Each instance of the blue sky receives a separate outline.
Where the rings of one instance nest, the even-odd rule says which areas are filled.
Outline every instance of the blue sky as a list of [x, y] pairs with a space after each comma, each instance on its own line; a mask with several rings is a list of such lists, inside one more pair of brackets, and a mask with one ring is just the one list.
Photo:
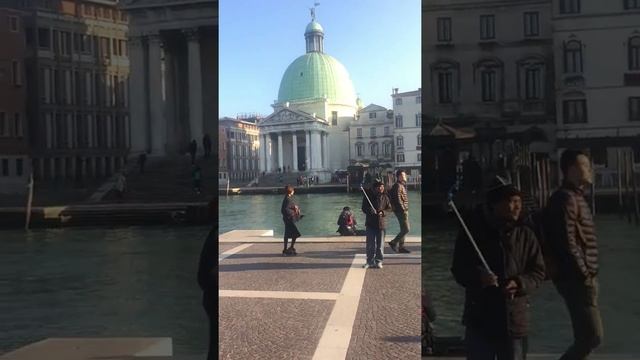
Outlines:
[[[219, 113], [221, 117], [226, 116], [234, 117], [240, 113], [257, 113], [268, 116], [272, 110], [271, 105], [276, 99], [281, 78], [288, 65], [299, 56], [305, 53], [304, 29], [310, 21], [309, 8], [313, 6], [314, 0], [219, 0]], [[316, 11], [316, 18], [325, 30], [324, 50], [343, 64], [348, 71], [358, 94], [366, 106], [371, 102], [391, 109], [391, 90], [397, 87], [400, 92], [416, 90], [421, 86], [421, 13], [420, 0], [315, 0], [320, 3]]]

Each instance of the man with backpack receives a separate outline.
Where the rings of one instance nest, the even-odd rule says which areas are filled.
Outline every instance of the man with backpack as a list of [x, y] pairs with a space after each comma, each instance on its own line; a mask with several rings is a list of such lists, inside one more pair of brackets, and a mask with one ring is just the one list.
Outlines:
[[548, 265], [548, 273], [559, 293], [564, 299], [571, 318], [574, 336], [574, 342], [562, 356], [560, 360], [586, 359], [593, 349], [600, 345], [603, 334], [603, 328], [598, 303], [598, 252], [594, 221], [588, 204], [584, 196], [584, 188], [591, 183], [592, 177], [590, 160], [584, 152], [575, 150], [564, 150], [560, 160], [560, 165], [563, 176], [562, 186], [553, 194], [545, 211], [544, 220], [544, 250]]
[[398, 220], [400, 227], [400, 231], [393, 240], [388, 243], [394, 252], [405, 253], [410, 253], [410, 251], [404, 247], [405, 237], [409, 232], [409, 213], [408, 215], [409, 205], [406, 184], [406, 172], [399, 168], [396, 172], [397, 181], [393, 186], [390, 193], [390, 198], [394, 213]]

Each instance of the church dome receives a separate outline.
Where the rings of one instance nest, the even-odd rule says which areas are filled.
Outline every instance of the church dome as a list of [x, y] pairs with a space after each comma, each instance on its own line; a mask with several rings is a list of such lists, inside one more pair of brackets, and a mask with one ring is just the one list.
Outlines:
[[306, 34], [314, 32], [319, 32], [324, 33], [324, 31], [322, 27], [319, 23], [314, 20], [308, 24], [306, 28], [305, 33]]

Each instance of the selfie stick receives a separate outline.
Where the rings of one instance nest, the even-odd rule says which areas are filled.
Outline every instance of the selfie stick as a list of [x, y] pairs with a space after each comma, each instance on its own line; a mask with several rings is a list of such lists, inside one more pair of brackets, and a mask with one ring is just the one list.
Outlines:
[[486, 271], [490, 274], [494, 274], [492, 270], [489, 267], [484, 257], [478, 247], [474, 239], [457, 209], [453, 200], [449, 200], [449, 204], [452, 208], [466, 233], [476, 252], [482, 262], [484, 266]]
[[360, 190], [362, 190], [373, 211], [377, 213], [376, 209], [375, 208], [372, 204], [372, 202], [371, 202], [362, 185], [360, 185]]

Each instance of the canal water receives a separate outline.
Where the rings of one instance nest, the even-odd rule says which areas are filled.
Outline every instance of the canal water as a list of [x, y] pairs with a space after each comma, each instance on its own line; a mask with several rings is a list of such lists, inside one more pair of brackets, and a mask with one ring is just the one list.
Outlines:
[[[599, 299], [604, 326], [604, 341], [597, 353], [608, 354], [634, 354], [640, 356], [640, 332], [638, 328], [640, 321], [640, 234], [640, 227], [629, 224], [615, 215], [597, 215], [596, 222], [600, 253], [600, 279], [601, 291]], [[456, 284], [450, 272], [451, 260], [457, 230], [453, 221], [448, 224], [425, 224], [426, 240], [423, 246], [423, 286], [427, 288], [433, 298], [438, 320], [433, 324], [438, 335], [445, 336], [459, 336], [465, 333], [460, 323], [464, 296], [463, 289]], [[545, 283], [531, 298], [531, 324], [529, 344], [532, 353], [562, 353], [571, 342], [572, 334], [569, 317], [564, 304], [550, 281]]]
[[[280, 210], [284, 195], [269, 195], [239, 196], [221, 196], [219, 201], [220, 225], [219, 232], [222, 233], [236, 229], [250, 229], [254, 230], [273, 229], [276, 237], [281, 238], [284, 232], [284, 226]], [[349, 206], [354, 214], [360, 229], [364, 229], [365, 216], [361, 209], [363, 196], [361, 192], [352, 193], [326, 194], [298, 194], [294, 195], [305, 217], [297, 223], [298, 228], [303, 236], [325, 236], [336, 235], [338, 217], [344, 207]], [[408, 192], [410, 211], [410, 235], [419, 235], [421, 231], [421, 200], [419, 192], [411, 190]], [[399, 233], [399, 227], [397, 219], [393, 214], [389, 214], [387, 233], [389, 235]]]

